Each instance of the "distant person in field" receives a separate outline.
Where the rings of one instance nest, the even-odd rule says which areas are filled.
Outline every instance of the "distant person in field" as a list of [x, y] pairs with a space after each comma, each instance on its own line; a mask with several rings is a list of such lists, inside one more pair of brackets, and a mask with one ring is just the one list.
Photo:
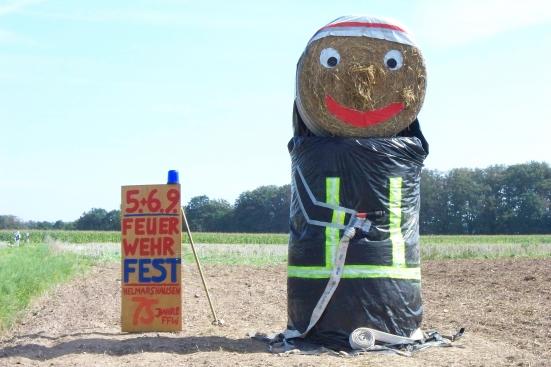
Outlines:
[[25, 236], [26, 243], [29, 243], [30, 237], [30, 235], [28, 231], [27, 233], [26, 231]]
[[14, 234], [14, 238], [15, 246], [19, 246], [20, 242], [20, 232], [18, 231], [17, 230]]

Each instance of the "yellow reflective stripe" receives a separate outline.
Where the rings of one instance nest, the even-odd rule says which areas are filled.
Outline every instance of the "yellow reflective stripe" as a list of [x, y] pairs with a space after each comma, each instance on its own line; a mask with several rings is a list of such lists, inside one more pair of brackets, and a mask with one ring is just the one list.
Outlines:
[[[405, 242], [401, 231], [402, 201], [402, 177], [391, 177], [389, 184], [389, 204], [390, 218], [389, 229], [392, 248], [393, 265], [389, 266], [377, 265], [345, 265], [343, 271], [342, 278], [352, 279], [385, 278], [412, 280], [421, 280], [421, 271], [419, 267], [406, 268], [405, 253]], [[325, 266], [288, 266], [288, 277], [293, 278], [318, 279], [325, 279], [330, 278], [336, 250], [340, 240], [340, 229], [325, 227], [325, 250], [326, 262]], [[326, 177], [326, 203], [334, 205], [340, 205], [340, 177]], [[344, 224], [346, 212], [334, 210], [332, 216], [332, 223]]]
[[344, 224], [346, 212], [341, 210], [335, 210], [333, 213], [333, 217], [332, 222], [335, 223]]
[[390, 221], [389, 227], [390, 235], [390, 239], [392, 243], [392, 247], [393, 267], [402, 267], [406, 265], [405, 256], [405, 242], [402, 234], [401, 225], [402, 209], [401, 211], [402, 193], [402, 177], [390, 177], [389, 201]]
[[[370, 265], [345, 265], [343, 272], [342, 278], [352, 279], [365, 278], [387, 278], [398, 279], [421, 280], [421, 269], [418, 267], [412, 268], [388, 266]], [[331, 270], [323, 267], [288, 266], [288, 277], [295, 278], [322, 279], [330, 278]]]
[[[335, 257], [336, 249], [340, 240], [340, 230], [336, 228], [326, 227], [325, 232], [325, 267], [331, 269]], [[326, 203], [334, 205], [340, 205], [340, 177], [326, 177]], [[343, 224], [345, 213], [341, 211], [333, 211], [332, 218], [332, 223], [336, 223]]]

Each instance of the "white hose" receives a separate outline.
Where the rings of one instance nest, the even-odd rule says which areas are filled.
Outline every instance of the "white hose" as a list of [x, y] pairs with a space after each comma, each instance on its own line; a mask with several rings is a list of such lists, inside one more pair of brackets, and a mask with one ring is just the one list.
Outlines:
[[[310, 330], [314, 327], [321, 317], [333, 295], [339, 284], [342, 276], [347, 252], [350, 240], [353, 238], [356, 232], [356, 227], [350, 226], [346, 228], [336, 253], [336, 257], [334, 261], [334, 266], [325, 289], [313, 310], [312, 313], [309, 324], [305, 331], [301, 333], [300, 331], [287, 329], [283, 333], [286, 339], [296, 338], [298, 337], [302, 338], [306, 336]], [[362, 225], [363, 221], [356, 219]]]
[[373, 334], [369, 328], [358, 328], [351, 333], [349, 337], [349, 342], [352, 349], [359, 350], [368, 350], [372, 348], [375, 344], [375, 338]]
[[374, 345], [376, 341], [388, 344], [412, 344], [424, 338], [423, 333], [421, 329], [417, 329], [412, 333], [411, 337], [405, 337], [396, 335], [365, 327], [357, 328], [349, 335], [349, 343], [353, 349], [369, 349]]

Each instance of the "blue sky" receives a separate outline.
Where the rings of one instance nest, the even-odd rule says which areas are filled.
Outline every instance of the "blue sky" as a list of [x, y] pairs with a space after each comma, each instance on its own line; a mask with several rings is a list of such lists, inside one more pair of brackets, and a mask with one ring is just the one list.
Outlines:
[[484, 167], [494, 164], [512, 164], [534, 160], [551, 162], [551, 6], [544, 1], [505, 2], [501, 1], [286, 1], [130, 1], [0, 0], [0, 214], [13, 214], [25, 220], [73, 220], [94, 206], [112, 210], [120, 205], [120, 185], [163, 183], [168, 169], [179, 169], [185, 201], [200, 193], [233, 202], [240, 192], [268, 184], [284, 184], [290, 182], [290, 161], [285, 147], [291, 135], [291, 117], [296, 63], [309, 38], [319, 28], [338, 16], [353, 14], [379, 15], [397, 19], [413, 32], [426, 58], [428, 73], [427, 97], [419, 117], [432, 151], [426, 162], [427, 168], [446, 170], [457, 167]]

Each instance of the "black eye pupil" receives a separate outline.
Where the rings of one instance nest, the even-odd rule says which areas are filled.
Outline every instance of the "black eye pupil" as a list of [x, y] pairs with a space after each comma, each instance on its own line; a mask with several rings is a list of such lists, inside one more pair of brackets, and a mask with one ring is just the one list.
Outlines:
[[338, 63], [338, 62], [337, 58], [332, 56], [333, 57], [329, 57], [327, 61], [328, 66], [333, 67], [337, 65]]
[[387, 66], [392, 69], [396, 67], [397, 65], [397, 61], [393, 58], [391, 58], [386, 61]]

